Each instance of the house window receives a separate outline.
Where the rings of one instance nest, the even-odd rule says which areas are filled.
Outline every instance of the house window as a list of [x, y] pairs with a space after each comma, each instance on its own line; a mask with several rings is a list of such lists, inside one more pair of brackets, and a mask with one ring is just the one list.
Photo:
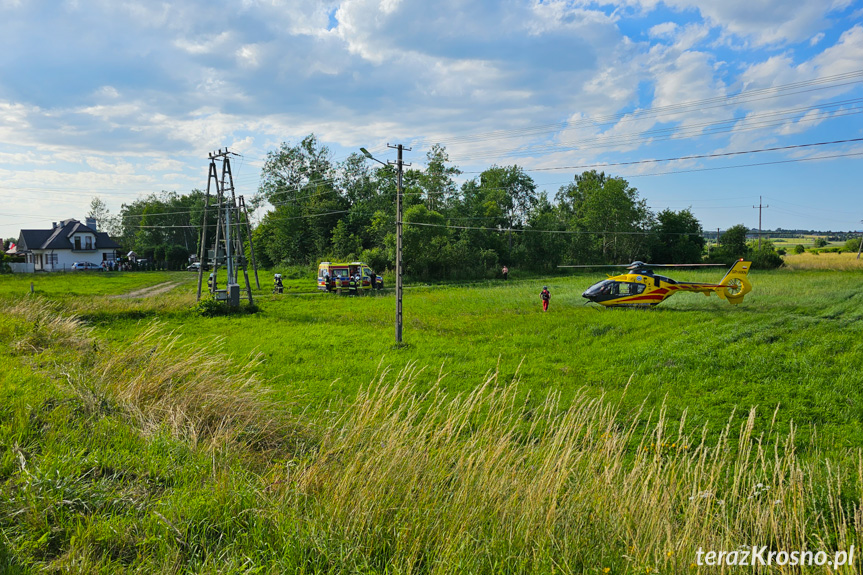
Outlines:
[[86, 250], [90, 250], [94, 249], [93, 242], [93, 237], [91, 236], [85, 236], [85, 248]]
[[81, 250], [81, 237], [76, 235], [74, 238], [74, 249], [77, 250]]
[[48, 265], [57, 266], [59, 263], [59, 255], [55, 253], [45, 254], [45, 264]]

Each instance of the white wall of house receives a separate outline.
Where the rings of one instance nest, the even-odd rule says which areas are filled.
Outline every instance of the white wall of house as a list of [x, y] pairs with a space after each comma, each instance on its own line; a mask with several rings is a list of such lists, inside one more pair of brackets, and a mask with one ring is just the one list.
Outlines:
[[34, 263], [36, 270], [51, 271], [69, 271], [75, 262], [90, 262], [100, 266], [103, 261], [114, 259], [114, 250], [84, 250], [80, 251], [55, 249], [56, 250], [34, 250], [28, 257], [28, 263]]

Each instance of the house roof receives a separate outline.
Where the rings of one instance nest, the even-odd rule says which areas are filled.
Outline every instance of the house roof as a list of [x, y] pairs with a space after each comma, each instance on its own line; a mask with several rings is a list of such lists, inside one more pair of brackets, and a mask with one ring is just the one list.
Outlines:
[[56, 227], [48, 230], [21, 230], [18, 243], [18, 251], [72, 249], [74, 244], [70, 238], [76, 233], [89, 233], [95, 235], [95, 244], [94, 249], [115, 249], [121, 247], [104, 232], [98, 232], [74, 219], [69, 219], [58, 223]]

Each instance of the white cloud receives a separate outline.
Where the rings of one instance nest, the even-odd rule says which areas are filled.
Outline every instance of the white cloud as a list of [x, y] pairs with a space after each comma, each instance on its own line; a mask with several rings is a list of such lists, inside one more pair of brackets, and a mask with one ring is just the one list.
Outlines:
[[177, 47], [186, 52], [193, 55], [202, 55], [223, 53], [233, 41], [233, 35], [227, 30], [215, 35], [205, 35], [194, 40], [190, 40], [184, 37], [175, 39], [174, 43]]
[[665, 22], [651, 27], [648, 31], [648, 36], [652, 38], [668, 38], [673, 37], [679, 26], [673, 22]]

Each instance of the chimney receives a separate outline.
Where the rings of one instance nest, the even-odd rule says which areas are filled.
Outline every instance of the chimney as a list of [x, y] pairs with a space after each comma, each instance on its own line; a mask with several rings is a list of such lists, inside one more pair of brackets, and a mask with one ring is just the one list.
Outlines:
[[89, 228], [95, 231], [98, 231], [97, 226], [97, 221], [96, 219], [91, 217], [87, 217], [85, 220], [85, 225]]
[[58, 226], [57, 227], [57, 222], [52, 222], [52, 229], [56, 229]]

